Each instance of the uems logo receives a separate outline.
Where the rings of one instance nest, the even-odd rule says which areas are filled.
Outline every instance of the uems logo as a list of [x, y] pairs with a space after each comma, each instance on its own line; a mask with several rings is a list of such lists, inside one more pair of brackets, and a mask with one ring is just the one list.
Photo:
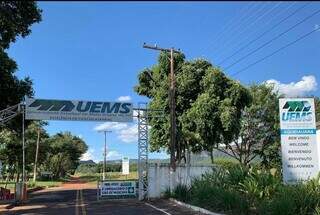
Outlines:
[[36, 99], [36, 100], [29, 105], [29, 107], [37, 108], [37, 110], [44, 111], [59, 111], [70, 112], [74, 111], [78, 112], [101, 113], [116, 113], [127, 114], [131, 112], [132, 104], [130, 103], [125, 103], [117, 102], [113, 103], [107, 102], [87, 102], [81, 101], [75, 102], [75, 103], [71, 101], [53, 100]]
[[287, 101], [283, 107], [284, 112], [282, 114], [282, 120], [285, 121], [294, 121], [298, 122], [303, 121], [311, 121], [312, 119], [312, 112], [310, 111], [311, 107], [310, 103], [307, 101]]

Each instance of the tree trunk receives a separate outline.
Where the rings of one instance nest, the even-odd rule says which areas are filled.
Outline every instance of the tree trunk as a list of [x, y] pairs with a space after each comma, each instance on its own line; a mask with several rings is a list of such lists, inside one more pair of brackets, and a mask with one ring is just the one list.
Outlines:
[[210, 153], [211, 163], [214, 164], [213, 150], [212, 148], [210, 151]]
[[39, 149], [40, 135], [40, 129], [39, 127], [38, 132], [36, 147], [35, 161], [34, 166], [33, 181], [34, 182], [36, 182], [37, 166], [38, 154]]

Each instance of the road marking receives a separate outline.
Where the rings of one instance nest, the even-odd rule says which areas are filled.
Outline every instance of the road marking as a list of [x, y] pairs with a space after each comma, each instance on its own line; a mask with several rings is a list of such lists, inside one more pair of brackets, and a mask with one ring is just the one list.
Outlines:
[[82, 211], [82, 215], [86, 215], [86, 213], [84, 201], [83, 195], [83, 191], [81, 188], [80, 193], [80, 202]]
[[76, 195], [75, 211], [75, 214], [78, 215], [79, 215], [79, 209], [78, 205], [79, 199], [79, 190], [77, 190]]
[[173, 215], [169, 213], [162, 209], [158, 208], [155, 206], [148, 203], [144, 203], [147, 205], [163, 213], [169, 215]]

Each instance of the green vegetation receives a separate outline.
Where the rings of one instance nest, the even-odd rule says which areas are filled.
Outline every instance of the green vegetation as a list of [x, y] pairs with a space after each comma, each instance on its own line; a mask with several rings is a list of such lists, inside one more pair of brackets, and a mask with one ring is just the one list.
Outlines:
[[253, 168], [249, 168], [238, 165], [227, 168], [220, 168], [197, 179], [192, 182], [190, 187], [184, 185], [180, 185], [175, 188], [171, 194], [168, 190], [163, 194], [167, 197], [172, 197], [185, 202], [205, 208], [212, 211], [221, 212], [228, 214], [249, 215], [253, 214], [270, 215], [288, 214], [303, 215], [314, 215], [319, 213], [320, 199], [320, 177], [304, 184], [290, 185], [286, 185], [282, 184], [281, 174], [275, 169], [267, 170], [257, 166]]
[[[205, 60], [200, 59], [194, 60], [186, 60], [184, 55], [175, 53], [176, 93], [177, 136], [176, 155], [177, 163], [186, 162], [186, 152], [196, 152], [207, 151], [211, 156], [211, 162], [214, 162], [213, 151], [218, 150], [247, 166], [254, 160], [258, 158], [262, 160], [262, 165], [280, 165], [279, 149], [280, 143], [278, 112], [278, 101], [279, 95], [273, 91], [273, 87], [265, 84], [248, 86], [244, 86], [240, 82], [227, 77], [220, 68]], [[152, 67], [141, 71], [138, 77], [138, 84], [134, 89], [138, 94], [150, 98], [150, 109], [164, 110], [165, 118], [153, 118], [149, 121], [151, 126], [150, 137], [150, 145], [151, 151], [158, 151], [162, 149], [169, 149], [169, 126], [168, 79], [170, 66], [168, 54], [163, 52], [159, 56], [158, 63]]]
[[[107, 172], [106, 175], [106, 180], [137, 180], [138, 178], [138, 173], [136, 172], [130, 172], [130, 174], [128, 175], [122, 175], [122, 173], [118, 172]], [[81, 181], [92, 183], [96, 184], [98, 180], [102, 180], [102, 173], [89, 174], [83, 173], [79, 173], [75, 175], [75, 176], [79, 177]]]
[[[102, 173], [103, 167], [103, 163], [101, 162], [99, 163], [81, 163], [77, 168], [75, 172], [75, 174], [91, 174]], [[121, 172], [122, 170], [122, 163], [113, 163], [107, 162], [106, 168], [106, 172]], [[137, 170], [137, 163], [130, 163], [130, 171], [132, 172], [136, 172]]]

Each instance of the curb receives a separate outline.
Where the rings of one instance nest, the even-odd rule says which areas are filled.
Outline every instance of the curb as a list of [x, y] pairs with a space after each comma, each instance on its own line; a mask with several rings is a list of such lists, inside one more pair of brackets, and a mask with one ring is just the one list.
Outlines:
[[215, 213], [200, 207], [195, 206], [181, 202], [175, 199], [171, 198], [169, 198], [169, 201], [171, 201], [177, 204], [190, 209], [194, 210], [194, 211], [209, 215], [225, 215], [223, 214]]

